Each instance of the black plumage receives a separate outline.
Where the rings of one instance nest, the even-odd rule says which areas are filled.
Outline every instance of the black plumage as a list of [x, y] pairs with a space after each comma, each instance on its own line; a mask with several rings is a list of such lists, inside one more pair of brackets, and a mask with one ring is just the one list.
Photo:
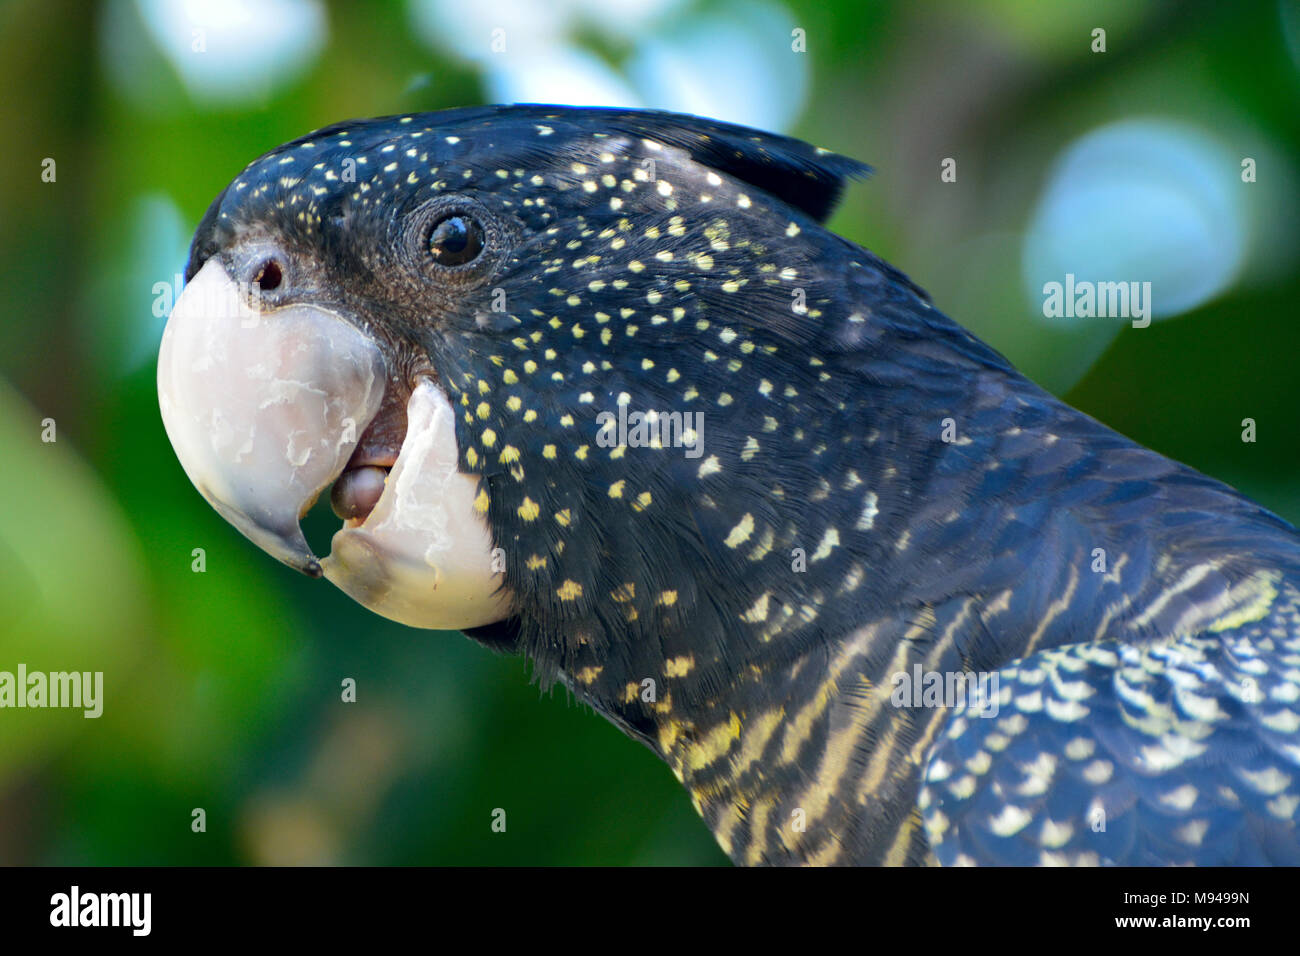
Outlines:
[[[683, 115], [516, 105], [341, 123], [280, 147], [253, 163], [214, 201], [196, 235], [187, 274], [220, 255], [233, 275], [251, 275], [272, 243], [286, 264], [271, 304], [305, 297], [343, 313], [397, 357], [403, 376], [431, 372], [456, 408], [461, 470], [480, 477], [479, 509], [503, 555], [513, 615], [470, 636], [530, 659], [668, 762], [725, 849], [739, 862], [1299, 862], [1300, 539], [1289, 525], [1220, 483], [1138, 446], [1038, 389], [996, 352], [949, 319], [901, 272], [821, 225], [860, 164], [791, 139]], [[896, 674], [998, 674], [997, 717], [975, 717], [967, 704], [893, 703]], [[620, 410], [701, 423], [694, 440], [658, 448], [604, 443], [599, 415]], [[429, 264], [429, 227], [455, 214], [482, 230], [483, 251], [464, 267]]]

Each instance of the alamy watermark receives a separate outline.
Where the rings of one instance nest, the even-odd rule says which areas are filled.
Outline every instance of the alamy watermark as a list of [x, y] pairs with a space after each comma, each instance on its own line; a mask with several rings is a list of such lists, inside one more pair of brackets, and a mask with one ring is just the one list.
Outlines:
[[56, 893], [51, 896], [50, 926], [62, 928], [91, 927], [118, 927], [131, 929], [134, 936], [148, 936], [151, 931], [151, 892], [96, 893], [82, 891], [78, 885], [72, 885], [68, 893]]
[[[152, 314], [158, 318], [166, 318], [171, 314], [183, 293], [187, 295], [187, 301], [194, 307], [195, 313], [210, 319], [238, 319], [241, 327], [247, 329], [257, 327], [265, 309], [263, 288], [257, 279], [241, 280], [229, 286], [194, 287], [186, 284], [183, 275], [177, 273], [171, 282], [160, 280], [152, 285]], [[195, 304], [196, 299], [202, 299], [201, 303]]]
[[891, 680], [893, 687], [891, 702], [895, 707], [959, 708], [964, 707], [970, 716], [997, 717], [999, 709], [999, 672], [951, 671], [927, 671], [917, 662], [910, 671], [899, 671], [893, 674]]
[[28, 671], [25, 664], [19, 663], [16, 672], [0, 671], [0, 708], [62, 708], [83, 709], [85, 718], [99, 718], [103, 709], [103, 672], [56, 672]]
[[619, 404], [617, 413], [606, 411], [601, 412], [595, 417], [599, 428], [595, 443], [602, 448], [625, 447], [674, 448], [679, 447], [685, 449], [685, 458], [692, 459], [699, 458], [703, 451], [704, 429], [704, 412], [694, 412], [628, 411], [627, 404]]
[[1073, 273], [1067, 273], [1064, 283], [1053, 281], [1043, 285], [1043, 315], [1048, 318], [1130, 318], [1134, 328], [1146, 328], [1151, 322], [1151, 282], [1095, 282], [1076, 279]]

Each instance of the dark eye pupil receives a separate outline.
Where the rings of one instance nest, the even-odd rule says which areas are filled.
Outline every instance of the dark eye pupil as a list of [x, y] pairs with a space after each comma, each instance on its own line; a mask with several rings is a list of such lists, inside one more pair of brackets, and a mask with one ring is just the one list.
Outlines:
[[450, 266], [465, 264], [478, 256], [483, 247], [483, 232], [475, 221], [460, 215], [451, 215], [435, 224], [430, 236], [429, 244], [431, 253], [439, 264]]

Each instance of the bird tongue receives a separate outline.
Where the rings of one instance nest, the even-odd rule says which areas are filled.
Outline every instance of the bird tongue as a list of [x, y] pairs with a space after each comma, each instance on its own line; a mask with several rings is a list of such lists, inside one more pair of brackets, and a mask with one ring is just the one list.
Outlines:
[[331, 507], [336, 516], [347, 521], [363, 522], [380, 499], [389, 473], [387, 467], [363, 466], [346, 470], [335, 483], [331, 495]]
[[363, 433], [356, 448], [333, 486], [331, 493], [331, 506], [336, 516], [347, 521], [364, 522], [380, 499], [390, 470], [398, 459], [407, 431], [407, 404], [411, 395], [411, 388], [397, 377], [390, 380], [378, 413]]

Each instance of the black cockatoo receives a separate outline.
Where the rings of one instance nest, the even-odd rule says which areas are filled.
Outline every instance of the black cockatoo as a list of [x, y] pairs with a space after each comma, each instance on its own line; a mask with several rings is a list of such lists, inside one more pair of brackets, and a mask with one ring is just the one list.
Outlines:
[[[1290, 525], [1226, 486], [1133, 443], [1040, 389], [943, 313], [901, 272], [821, 225], [861, 164], [789, 138], [684, 115], [524, 104], [338, 123], [277, 148], [249, 165], [213, 202], [194, 235], [184, 290], [163, 335], [158, 372], [162, 417], [181, 464], [206, 499], [247, 537], [287, 565], [327, 578], [375, 612], [417, 627], [460, 629], [493, 648], [520, 654], [666, 761], [725, 851], [738, 863], [1300, 863], [1300, 537]], [[330, 485], [343, 526], [320, 561], [300, 533], [299, 518]]]

